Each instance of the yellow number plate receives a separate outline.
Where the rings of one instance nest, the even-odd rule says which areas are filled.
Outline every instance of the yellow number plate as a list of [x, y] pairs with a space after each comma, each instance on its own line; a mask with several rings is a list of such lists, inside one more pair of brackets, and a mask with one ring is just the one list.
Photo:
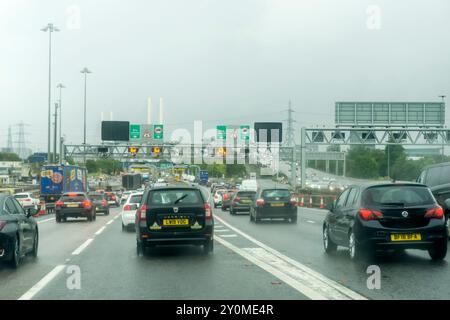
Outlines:
[[72, 207], [70, 208], [74, 207], [78, 207], [80, 205], [76, 204], [67, 204], [67, 207]]
[[391, 241], [422, 241], [421, 234], [391, 234]]
[[285, 205], [282, 203], [272, 203], [271, 206], [274, 207], [282, 207]]
[[163, 219], [163, 226], [185, 226], [189, 225], [189, 219]]

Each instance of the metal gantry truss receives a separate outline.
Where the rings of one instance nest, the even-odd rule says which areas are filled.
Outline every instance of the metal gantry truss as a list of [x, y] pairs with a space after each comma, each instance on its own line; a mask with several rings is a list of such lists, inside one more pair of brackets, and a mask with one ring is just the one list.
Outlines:
[[450, 144], [450, 130], [443, 128], [305, 128], [305, 134], [306, 144], [325, 145], [339, 144], [344, 145], [383, 145], [396, 144], [420, 146], [428, 146], [432, 145], [441, 146]]

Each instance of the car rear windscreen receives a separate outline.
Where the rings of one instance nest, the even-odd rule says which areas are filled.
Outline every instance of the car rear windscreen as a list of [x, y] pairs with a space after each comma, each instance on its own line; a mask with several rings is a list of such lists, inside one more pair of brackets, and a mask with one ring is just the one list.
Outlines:
[[192, 190], [174, 189], [172, 190], [157, 190], [150, 192], [148, 197], [147, 204], [151, 206], [156, 206], [160, 205], [164, 206], [183, 205], [201, 205], [203, 202], [200, 192], [197, 190]]
[[89, 198], [92, 200], [102, 200], [104, 199], [102, 195], [98, 194], [94, 194], [96, 195], [89, 195]]
[[62, 196], [60, 200], [60, 201], [67, 202], [82, 202], [87, 199], [86, 198], [84, 195], [80, 195], [76, 196]]
[[242, 197], [253, 198], [255, 196], [256, 192], [248, 192], [244, 191], [246, 192], [238, 192], [237, 195], [238, 197]]
[[290, 197], [290, 191], [288, 190], [279, 189], [276, 189], [272, 190], [264, 190], [262, 193], [262, 197], [265, 198], [286, 198]]
[[129, 201], [129, 203], [136, 204], [140, 204], [142, 199], [142, 195], [135, 195], [131, 196], [131, 197]]
[[364, 206], [406, 206], [427, 205], [434, 204], [435, 200], [431, 192], [428, 188], [420, 186], [396, 186], [383, 186], [370, 188], [364, 191], [362, 195], [362, 202]]

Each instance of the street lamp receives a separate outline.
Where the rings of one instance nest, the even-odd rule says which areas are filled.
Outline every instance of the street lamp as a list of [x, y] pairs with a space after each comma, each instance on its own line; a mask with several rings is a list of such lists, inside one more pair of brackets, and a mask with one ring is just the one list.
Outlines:
[[83, 156], [84, 164], [86, 164], [86, 98], [87, 80], [87, 74], [92, 73], [90, 70], [85, 67], [82, 71], [80, 72], [84, 74], [84, 130], [83, 141], [84, 149]]
[[58, 107], [59, 109], [58, 103], [55, 103], [54, 123], [54, 149], [53, 158], [55, 163], [56, 163], [57, 147], [57, 141], [58, 123]]
[[41, 29], [41, 31], [50, 33], [49, 34], [49, 72], [48, 97], [48, 146], [47, 150], [48, 152], [48, 156], [47, 161], [51, 161], [54, 160], [50, 158], [51, 141], [51, 43], [52, 33], [60, 31], [58, 28], [51, 23], [48, 23], [45, 27]]
[[59, 157], [60, 163], [62, 163], [62, 147], [63, 149], [62, 142], [62, 89], [66, 88], [63, 84], [59, 83], [57, 86], [57, 87], [59, 90], [59, 141], [59, 151], [60, 156]]

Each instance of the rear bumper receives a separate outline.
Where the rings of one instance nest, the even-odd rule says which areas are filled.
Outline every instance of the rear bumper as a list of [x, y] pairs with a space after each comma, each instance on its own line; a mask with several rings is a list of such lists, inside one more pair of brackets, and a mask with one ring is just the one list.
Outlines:
[[79, 217], [87, 217], [91, 215], [92, 213], [92, 209], [88, 210], [82, 209], [60, 209], [56, 208], [55, 213], [57, 216], [64, 217], [76, 218]]
[[146, 244], [151, 245], [166, 245], [189, 244], [200, 245], [205, 243], [207, 241], [213, 240], [213, 225], [206, 225], [201, 231], [183, 232], [154, 231], [150, 231], [146, 228], [139, 227], [137, 236], [139, 241]]
[[257, 207], [256, 212], [259, 218], [269, 218], [273, 219], [280, 218], [290, 218], [294, 216], [297, 216], [297, 209], [298, 208], [295, 207], [291, 208], [282, 208], [278, 209], [268, 208], [258, 208]]
[[233, 204], [235, 205], [230, 206], [230, 209], [236, 212], [248, 212], [250, 211], [251, 205], [237, 205]]
[[[427, 227], [404, 229], [389, 229], [381, 227], [379, 223], [375, 221], [369, 223], [357, 224], [354, 229], [357, 241], [363, 246], [376, 249], [391, 249], [395, 248], [414, 249], [421, 249], [426, 250], [433, 246], [438, 242], [447, 241], [448, 237], [448, 231], [444, 223], [440, 220], [431, 221]], [[391, 234], [421, 234], [421, 241], [391, 241]]]

